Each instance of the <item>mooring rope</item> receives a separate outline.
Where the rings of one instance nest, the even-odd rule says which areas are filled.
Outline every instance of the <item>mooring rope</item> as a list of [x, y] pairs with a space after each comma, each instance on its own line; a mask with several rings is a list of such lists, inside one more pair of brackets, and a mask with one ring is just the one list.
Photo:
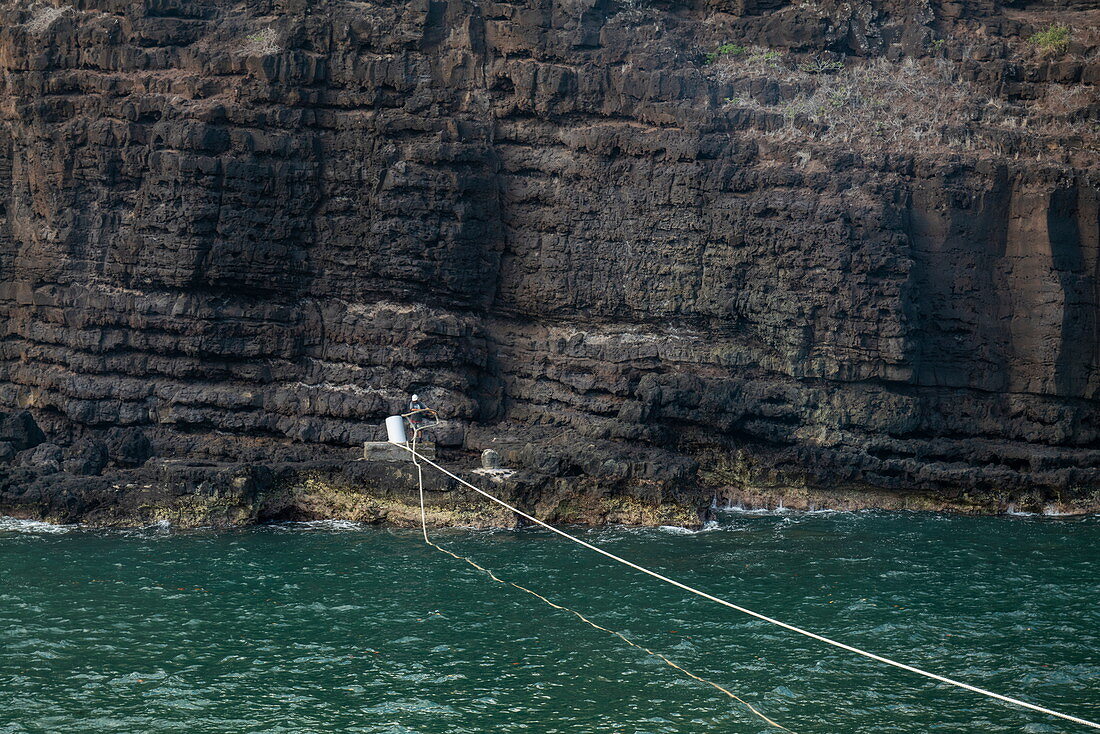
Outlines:
[[427, 529], [422, 466], [416, 459], [421, 456], [415, 450], [417, 437], [415, 432], [412, 451], [413, 461], [417, 468], [419, 489], [422, 530], [424, 541], [430, 546], [458, 560], [463, 561], [490, 577], [493, 581], [516, 588], [539, 599], [554, 609], [571, 613], [589, 626], [617, 637], [627, 644], [651, 656], [658, 658], [693, 679], [710, 686], [743, 705], [752, 713], [773, 727], [795, 734], [792, 730], [772, 720], [748, 702], [722, 686], [692, 673], [665, 656], [636, 643], [617, 631], [599, 625], [575, 610], [558, 604], [544, 596], [526, 587], [500, 578], [492, 571], [480, 565], [471, 559], [453, 552], [433, 542], [428, 536]]
[[[534, 523], [577, 544], [652, 577], [688, 592], [760, 620], [843, 650], [940, 682], [954, 686], [998, 700], [1096, 729], [1100, 729], [1099, 723], [1057, 711], [985, 689], [875, 654], [781, 621], [725, 600], [655, 572], [569, 534], [530, 515], [474, 485], [417, 452], [414, 444], [411, 448], [408, 444], [396, 444], [413, 454], [420, 475], [422, 488], [422, 470], [417, 458], [483, 496]], [[424, 535], [427, 542], [426, 525]], [[422, 504], [422, 522], [424, 513]]]

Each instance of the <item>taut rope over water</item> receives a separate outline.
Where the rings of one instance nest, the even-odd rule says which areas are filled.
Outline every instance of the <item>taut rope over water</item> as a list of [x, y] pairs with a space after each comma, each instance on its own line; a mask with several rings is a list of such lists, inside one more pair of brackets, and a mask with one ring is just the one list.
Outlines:
[[792, 730], [779, 724], [768, 717], [749, 703], [722, 686], [694, 674], [674, 662], [664, 655], [653, 651], [632, 641], [619, 632], [604, 627], [594, 622], [575, 610], [558, 604], [530, 589], [521, 585], [501, 579], [490, 570], [481, 566], [468, 557], [462, 556], [440, 546], [429, 539], [427, 532], [422, 465], [416, 460], [422, 456], [415, 451], [417, 437], [415, 433], [412, 450], [413, 461], [417, 468], [419, 489], [422, 530], [425, 543], [454, 558], [463, 561], [487, 575], [496, 582], [514, 587], [539, 599], [555, 609], [571, 613], [585, 623], [598, 630], [614, 635], [629, 645], [663, 661], [693, 679], [716, 689], [730, 698], [742, 704], [752, 713], [773, 727], [795, 734]]
[[1067, 714], [975, 686], [878, 655], [781, 621], [717, 597], [641, 566], [569, 534], [530, 515], [472, 484], [415, 451], [415, 441], [413, 445], [397, 444], [412, 454], [417, 467], [421, 490], [421, 512], [425, 541], [430, 543], [427, 537], [423, 499], [422, 469], [418, 459], [499, 505], [540, 526], [577, 544], [661, 581], [708, 600], [774, 625], [826, 644], [936, 681], [954, 686], [1004, 702], [1083, 725], [1095, 729], [1100, 729], [1100, 723]]

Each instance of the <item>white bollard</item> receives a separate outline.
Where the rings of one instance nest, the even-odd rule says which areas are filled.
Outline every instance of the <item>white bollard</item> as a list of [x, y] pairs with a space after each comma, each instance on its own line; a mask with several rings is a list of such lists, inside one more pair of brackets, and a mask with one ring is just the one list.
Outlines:
[[388, 441], [395, 444], [405, 444], [409, 441], [406, 436], [404, 417], [399, 416], [391, 416], [386, 419], [385, 423]]

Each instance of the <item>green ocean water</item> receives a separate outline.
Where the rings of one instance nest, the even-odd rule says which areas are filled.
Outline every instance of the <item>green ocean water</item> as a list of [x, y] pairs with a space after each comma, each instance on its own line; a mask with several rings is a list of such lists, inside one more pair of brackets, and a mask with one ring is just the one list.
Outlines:
[[[354, 732], [448, 734], [459, 732], [776, 732], [726, 697], [612, 638], [421, 543], [417, 532], [325, 523], [273, 526], [230, 532], [65, 530], [0, 519], [0, 732]], [[673, 529], [575, 529], [584, 539], [745, 606], [873, 651], [1089, 719], [1100, 719], [1100, 520], [870, 513], [752, 515], [731, 513], [716, 527], [695, 534]], [[450, 531], [435, 533], [439, 542], [636, 640], [728, 688], [795, 732], [1073, 732], [1087, 729], [940, 685], [816, 643], [669, 588], [540, 531]]]

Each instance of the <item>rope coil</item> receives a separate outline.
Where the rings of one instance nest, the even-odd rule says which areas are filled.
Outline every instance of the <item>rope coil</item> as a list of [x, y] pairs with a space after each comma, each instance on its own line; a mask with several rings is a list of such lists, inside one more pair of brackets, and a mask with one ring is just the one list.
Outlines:
[[994, 692], [872, 653], [781, 621], [725, 600], [655, 572], [569, 534], [530, 515], [474, 485], [417, 452], [415, 436], [413, 446], [397, 444], [410, 452], [417, 467], [421, 497], [421, 516], [425, 541], [434, 546], [427, 537], [426, 520], [423, 499], [423, 471], [419, 459], [472, 490], [522, 517], [579, 545], [661, 581], [708, 600], [768, 623], [837, 648], [943, 683], [957, 687], [1007, 703], [1100, 730], [1100, 723], [1088, 720]]

